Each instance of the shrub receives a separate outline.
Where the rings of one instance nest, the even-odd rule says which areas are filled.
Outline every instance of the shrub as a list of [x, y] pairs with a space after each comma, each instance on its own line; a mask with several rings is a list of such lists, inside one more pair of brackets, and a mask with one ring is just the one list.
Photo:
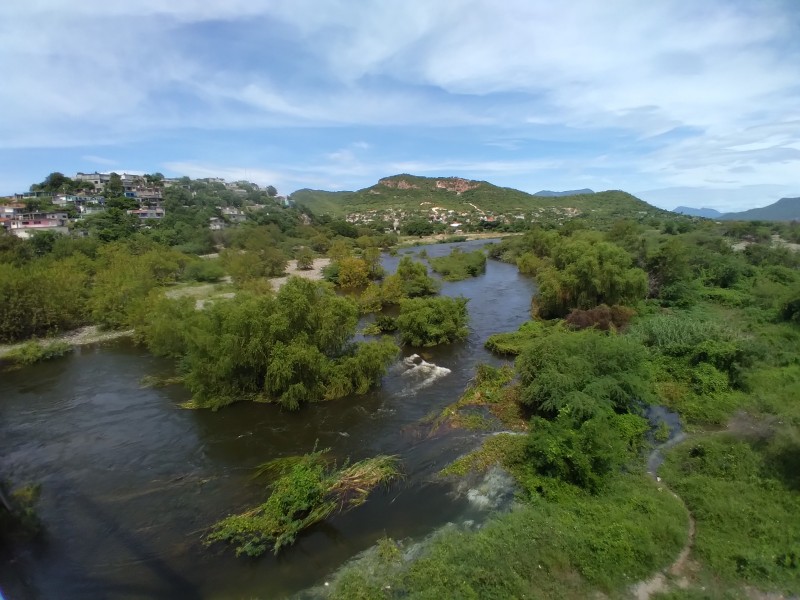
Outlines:
[[396, 319], [397, 327], [400, 333], [401, 341], [405, 344], [421, 347], [449, 343], [466, 338], [468, 334], [468, 326], [467, 298], [460, 298], [440, 297], [436, 298], [417, 298], [401, 301], [400, 315]]
[[617, 306], [609, 307], [604, 304], [588, 310], [573, 309], [565, 319], [566, 323], [575, 329], [595, 328], [603, 331], [607, 331], [611, 329], [624, 330], [630, 320], [635, 313], [635, 310], [622, 306]]

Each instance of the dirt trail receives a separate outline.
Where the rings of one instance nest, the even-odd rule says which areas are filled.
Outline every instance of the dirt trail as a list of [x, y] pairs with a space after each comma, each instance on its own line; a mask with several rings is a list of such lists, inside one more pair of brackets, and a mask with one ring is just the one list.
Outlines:
[[674, 585], [681, 589], [686, 589], [689, 585], [689, 578], [691, 566], [690, 557], [695, 538], [696, 524], [694, 517], [683, 499], [661, 480], [656, 473], [663, 460], [663, 452], [685, 439], [686, 435], [680, 434], [679, 435], [654, 449], [648, 458], [648, 472], [658, 485], [660, 490], [667, 491], [683, 505], [688, 515], [688, 526], [686, 542], [673, 563], [664, 569], [656, 573], [648, 579], [639, 582], [631, 587], [631, 593], [636, 600], [649, 600], [655, 594], [667, 591]]

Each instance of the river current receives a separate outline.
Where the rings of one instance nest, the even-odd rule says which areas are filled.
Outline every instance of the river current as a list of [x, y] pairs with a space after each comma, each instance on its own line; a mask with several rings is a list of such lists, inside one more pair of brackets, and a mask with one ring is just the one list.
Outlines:
[[[464, 342], [422, 351], [408, 347], [378, 388], [365, 396], [307, 406], [297, 412], [287, 412], [274, 405], [240, 403], [215, 412], [180, 409], [189, 396], [183, 387], [145, 388], [139, 383], [146, 376], [170, 374], [172, 366], [125, 340], [76, 350], [71, 356], [0, 375], [0, 474], [13, 482], [42, 484], [37, 510], [46, 531], [41, 540], [12, 557], [0, 556], [0, 587], [7, 600], [31, 598], [280, 598], [319, 583], [332, 571], [383, 536], [398, 538], [421, 537], [450, 521], [469, 518], [476, 509], [448, 483], [436, 479], [437, 471], [478, 442], [474, 433], [459, 431], [431, 437], [418, 421], [456, 400], [474, 374], [477, 363], [502, 363], [482, 347], [492, 333], [514, 330], [528, 318], [535, 283], [511, 266], [490, 259], [484, 276], [442, 285], [442, 295], [469, 297], [470, 335]], [[330, 449], [340, 462], [384, 454], [399, 454], [405, 478], [387, 489], [376, 490], [365, 505], [312, 528], [278, 556], [266, 555], [258, 559], [236, 558], [231, 549], [220, 545], [204, 548], [201, 537], [209, 525], [227, 515], [264, 501], [264, 485], [251, 479], [253, 467], [273, 458], [310, 452], [315, 446]], [[384, 256], [386, 271], [393, 272], [401, 255], [426, 251], [431, 257], [449, 254], [453, 244], [439, 244], [403, 249], [397, 257]], [[465, 252], [485, 245], [485, 241], [458, 244]]]

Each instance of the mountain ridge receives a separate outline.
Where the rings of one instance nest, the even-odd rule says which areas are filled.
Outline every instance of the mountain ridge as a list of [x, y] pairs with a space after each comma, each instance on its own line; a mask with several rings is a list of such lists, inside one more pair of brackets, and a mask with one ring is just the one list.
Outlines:
[[743, 211], [722, 213], [710, 208], [697, 208], [682, 206], [676, 207], [672, 212], [688, 215], [723, 220], [745, 220], [786, 221], [800, 220], [800, 197], [784, 197], [769, 205]]

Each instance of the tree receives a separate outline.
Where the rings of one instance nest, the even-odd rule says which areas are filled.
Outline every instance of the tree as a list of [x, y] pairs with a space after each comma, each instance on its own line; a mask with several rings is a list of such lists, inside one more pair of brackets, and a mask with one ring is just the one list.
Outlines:
[[624, 305], [634, 303], [645, 298], [648, 290], [648, 280], [645, 272], [633, 266], [631, 257], [625, 250], [614, 244], [579, 235], [577, 237], [565, 238], [554, 251], [551, 264], [538, 270], [539, 291], [535, 299], [534, 311], [542, 318], [563, 317], [573, 308], [588, 309], [602, 304], [613, 305]]
[[347, 241], [341, 239], [337, 239], [329, 246], [328, 255], [333, 262], [338, 262], [351, 255], [351, 248]]
[[400, 314], [396, 321], [402, 342], [413, 346], [424, 347], [448, 343], [466, 338], [469, 332], [468, 327], [469, 318], [467, 310], [467, 298], [438, 297], [436, 298], [415, 298], [401, 301]]
[[[336, 295], [330, 286], [292, 276], [276, 295], [256, 295], [241, 291], [232, 299], [216, 301], [207, 310], [184, 313], [180, 307], [170, 308], [157, 305], [142, 327], [143, 336], [152, 350], [179, 356], [194, 403], [199, 407], [218, 408], [239, 400], [271, 400], [292, 411], [307, 402], [339, 398], [352, 393], [362, 394], [377, 383], [397, 353], [397, 347], [389, 341], [354, 344], [350, 342], [358, 320], [358, 310], [351, 300]], [[185, 347], [174, 346], [169, 339], [185, 339]], [[171, 337], [169, 327], [176, 332]]]
[[526, 454], [530, 463], [540, 474], [556, 478], [596, 492], [602, 488], [607, 478], [617, 472], [630, 456], [630, 450], [639, 448], [648, 426], [647, 420], [632, 414], [622, 415], [603, 413], [584, 421], [577, 420], [568, 413], [562, 413], [552, 420], [536, 417], [531, 420], [531, 432], [528, 438]]
[[626, 412], [650, 397], [649, 374], [643, 359], [645, 352], [642, 345], [623, 336], [603, 333], [594, 329], [587, 329], [579, 332], [558, 331], [531, 340], [517, 359], [516, 366], [523, 386], [521, 401], [541, 415], [552, 419], [563, 413], [572, 415], [575, 419], [584, 420], [606, 412]]
[[266, 189], [268, 196], [273, 197], [277, 196], [277, 190], [274, 186], [270, 185], [268, 185]]
[[303, 270], [309, 270], [313, 268], [314, 262], [314, 254], [309, 248], [305, 247], [299, 250], [296, 257], [297, 264], [297, 268]]
[[105, 185], [104, 190], [104, 194], [107, 199], [123, 197], [124, 195], [124, 187], [122, 183], [121, 176], [115, 172], [111, 172], [109, 181]]
[[338, 285], [343, 288], [365, 287], [369, 282], [369, 267], [365, 260], [354, 257], [348, 257], [339, 261], [338, 281]]

